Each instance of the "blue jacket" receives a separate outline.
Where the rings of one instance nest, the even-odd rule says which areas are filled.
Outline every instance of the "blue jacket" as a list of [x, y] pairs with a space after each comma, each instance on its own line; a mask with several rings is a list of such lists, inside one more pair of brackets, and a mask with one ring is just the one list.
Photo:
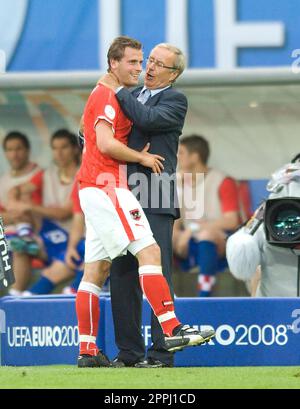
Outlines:
[[[116, 95], [118, 100], [125, 115], [133, 121], [133, 127], [129, 137], [129, 141], [128, 146], [136, 150], [142, 150], [147, 143], [150, 142], [150, 147], [149, 152], [161, 155], [165, 158], [164, 165], [164, 170], [161, 176], [153, 175], [150, 168], [146, 168], [137, 163], [128, 164], [128, 173], [129, 187], [141, 203], [146, 213], [159, 214], [169, 214], [176, 218], [180, 215], [178, 205], [175, 174], [177, 165], [177, 154], [179, 139], [182, 131], [187, 110], [187, 100], [185, 95], [172, 87], [170, 87], [152, 97], [143, 105], [136, 99], [142, 88], [140, 87], [131, 92], [124, 88], [119, 91]], [[147, 184], [134, 180], [137, 172], [147, 178]]]

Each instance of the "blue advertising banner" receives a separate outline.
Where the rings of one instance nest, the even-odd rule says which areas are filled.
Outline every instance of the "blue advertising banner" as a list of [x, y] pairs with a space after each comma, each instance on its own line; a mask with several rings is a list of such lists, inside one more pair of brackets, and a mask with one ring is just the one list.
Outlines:
[[[179, 298], [175, 301], [177, 314], [181, 321], [202, 329], [214, 327], [217, 336], [207, 344], [200, 347], [189, 348], [175, 355], [175, 366], [269, 366], [300, 365], [300, 306], [299, 299], [287, 299], [213, 298], [209, 299]], [[75, 298], [71, 296], [46, 296], [24, 298], [4, 297], [0, 302], [1, 365], [28, 365], [76, 364], [78, 352], [78, 332], [75, 313]], [[100, 302], [101, 315], [98, 344], [112, 360], [117, 354], [114, 338], [110, 298], [103, 297]], [[142, 330], [146, 346], [151, 346], [150, 308], [144, 300]]]
[[[51, 296], [37, 296], [20, 298], [10, 297], [5, 297], [0, 300], [0, 321], [1, 349], [0, 364], [5, 365], [26, 366], [37, 365], [62, 364], [76, 364], [77, 362], [79, 340], [77, 322], [75, 311], [75, 296], [49, 295]], [[102, 326], [100, 322], [98, 342], [101, 348], [104, 343], [104, 321]], [[105, 297], [100, 302], [100, 306], [104, 318], [105, 301]]]
[[171, 42], [181, 47], [188, 57], [189, 67], [216, 68], [228, 69], [236, 67], [271, 66], [289, 66], [300, 54], [299, 46], [300, 30], [298, 19], [300, 11], [300, 4], [298, 0], [225, 0], [152, 0], [149, 8], [149, 0], [62, 0], [52, 0], [47, 2], [38, 0], [0, 0], [0, 58], [6, 57], [7, 71], [50, 70], [92, 70], [106, 67], [106, 55], [107, 49], [113, 38], [119, 35], [128, 35], [139, 39], [144, 44], [145, 56], [158, 42]]
[[[213, 328], [216, 332], [216, 337], [207, 344], [200, 347], [191, 347], [175, 355], [175, 366], [245, 366], [300, 365], [300, 304], [299, 299], [286, 299], [280, 298], [276, 299], [224, 298], [199, 299], [195, 298], [177, 298], [175, 302], [176, 312], [180, 320], [193, 326], [198, 329]], [[112, 319], [110, 306], [106, 305], [105, 350], [109, 357], [113, 357], [118, 353], [114, 343], [114, 336], [113, 327], [108, 324]], [[144, 300], [144, 315], [142, 332], [147, 346], [151, 346], [150, 309]], [[109, 299], [105, 302], [110, 303]]]

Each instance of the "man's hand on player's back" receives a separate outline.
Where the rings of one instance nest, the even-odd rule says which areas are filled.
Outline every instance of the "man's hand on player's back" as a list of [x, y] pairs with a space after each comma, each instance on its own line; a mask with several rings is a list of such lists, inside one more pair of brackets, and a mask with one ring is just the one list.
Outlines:
[[123, 85], [124, 84], [121, 84], [116, 76], [112, 73], [107, 73], [98, 80], [97, 85], [101, 84], [111, 89], [115, 92], [117, 88]]
[[154, 173], [156, 173], [160, 174], [164, 168], [164, 167], [161, 161], [162, 161], [166, 160], [161, 156], [156, 154], [152, 154], [148, 152], [148, 151], [150, 147], [150, 143], [147, 143], [141, 152], [143, 156], [139, 163], [144, 166], [147, 167], [151, 168]]

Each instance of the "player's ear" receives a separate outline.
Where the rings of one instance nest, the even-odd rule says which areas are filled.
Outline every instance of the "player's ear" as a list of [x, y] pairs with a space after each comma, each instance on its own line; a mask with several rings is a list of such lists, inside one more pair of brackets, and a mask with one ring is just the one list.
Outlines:
[[119, 65], [119, 61], [114, 59], [110, 59], [110, 66], [111, 70], [115, 70], [118, 66]]

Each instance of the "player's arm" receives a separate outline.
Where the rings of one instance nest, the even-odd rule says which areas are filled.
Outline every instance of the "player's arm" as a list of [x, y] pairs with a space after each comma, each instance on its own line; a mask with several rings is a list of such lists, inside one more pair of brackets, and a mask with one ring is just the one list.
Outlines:
[[65, 205], [61, 206], [57, 206], [49, 207], [38, 205], [31, 204], [29, 210], [38, 215], [45, 218], [48, 218], [62, 221], [68, 219], [72, 216], [72, 202], [70, 198], [66, 203]]
[[188, 243], [192, 236], [192, 233], [190, 229], [188, 229], [184, 228], [183, 224], [182, 219], [178, 219], [174, 221], [173, 235], [172, 239], [174, 251], [178, 256], [182, 256], [182, 257], [186, 256], [187, 249]]
[[85, 233], [85, 229], [84, 216], [82, 212], [74, 213], [72, 224], [69, 235], [68, 245], [66, 255], [66, 263], [69, 267], [73, 269], [78, 268], [74, 262], [74, 260], [80, 260], [80, 256], [77, 251], [77, 246], [80, 240], [84, 237]]
[[141, 152], [136, 151], [130, 148], [116, 139], [114, 138], [114, 134], [112, 128], [110, 124], [104, 120], [100, 120], [96, 126], [96, 130], [97, 146], [102, 153], [120, 161], [131, 162], [135, 162], [139, 163], [144, 166], [151, 168], [154, 173], [161, 173], [163, 166], [162, 161], [164, 161], [164, 158], [160, 156], [155, 154], [151, 154], [147, 152], [150, 146], [148, 143]]
[[238, 189], [235, 180], [227, 176], [222, 183], [219, 189], [219, 195], [222, 211], [222, 215], [220, 219], [215, 222], [217, 227], [224, 230], [232, 231], [238, 228], [240, 223], [240, 210]]
[[24, 213], [30, 211], [32, 207], [30, 203], [21, 200], [21, 196], [25, 194], [31, 194], [37, 190], [36, 185], [30, 182], [25, 182], [25, 183], [18, 185], [14, 187], [9, 190], [7, 196], [8, 200], [7, 204], [7, 208], [10, 210], [3, 213], [3, 219], [5, 224], [9, 224], [14, 223], [18, 220], [18, 218], [24, 215]]
[[106, 74], [101, 78], [99, 79], [98, 84], [101, 83], [113, 90], [125, 115], [132, 120], [137, 127], [148, 132], [155, 131], [160, 131], [176, 129], [183, 123], [187, 110], [188, 103], [185, 95], [179, 92], [174, 92], [169, 95], [165, 93], [159, 104], [154, 106], [144, 105], [133, 96], [129, 90], [124, 87], [120, 89], [120, 85], [113, 74]]
[[219, 229], [227, 231], [231, 231], [235, 230], [239, 227], [240, 221], [239, 202], [239, 198], [237, 186], [235, 180], [229, 177], [226, 177], [219, 188], [219, 197], [222, 213], [222, 215], [218, 219], [210, 221], [205, 220], [201, 220], [200, 223], [201, 227], [212, 228]]
[[18, 185], [10, 189], [8, 193], [8, 202], [9, 200], [11, 206], [13, 207], [17, 202], [21, 200], [26, 196], [28, 197], [34, 193], [34, 194], [38, 194], [42, 197], [42, 192], [43, 178], [44, 172], [43, 170], [39, 170], [38, 172], [34, 174], [30, 180], [24, 183]]
[[7, 225], [14, 224], [18, 221], [19, 221], [19, 218], [23, 216], [23, 211], [15, 210], [11, 209], [8, 211], [0, 205], [0, 214], [3, 221], [3, 224], [7, 226]]
[[30, 194], [34, 192], [37, 188], [36, 185], [31, 182], [25, 182], [25, 183], [18, 185], [12, 188], [8, 191], [8, 201], [12, 201], [19, 200], [22, 194]]
[[78, 243], [85, 235], [85, 231], [84, 214], [82, 213], [75, 213], [73, 216], [72, 224], [69, 235], [69, 239], [68, 244], [72, 247], [76, 247]]
[[[47, 218], [59, 220], [64, 221], [72, 216], [72, 202], [70, 198], [66, 203], [66, 204], [62, 206], [58, 206], [48, 207], [37, 204], [19, 201], [11, 201], [9, 206], [11, 210], [19, 212], [27, 212], [29, 211], [33, 213], [42, 217]], [[34, 183], [29, 182], [17, 187], [21, 190], [17, 191], [17, 194], [31, 193], [34, 192], [37, 187]]]
[[231, 211], [229, 212], [223, 213], [223, 215], [219, 218], [215, 220], [210, 221], [204, 220], [200, 220], [199, 223], [202, 228], [213, 228], [228, 231], [232, 231], [236, 229], [239, 225], [239, 213], [236, 211]]

